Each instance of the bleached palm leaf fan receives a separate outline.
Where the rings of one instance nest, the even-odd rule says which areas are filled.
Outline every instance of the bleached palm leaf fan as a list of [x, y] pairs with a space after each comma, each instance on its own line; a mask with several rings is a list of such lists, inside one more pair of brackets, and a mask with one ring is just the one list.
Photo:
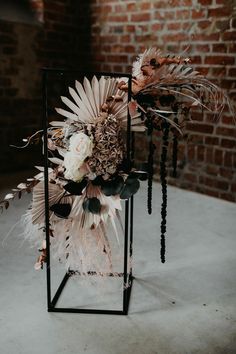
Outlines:
[[[127, 129], [127, 111], [128, 97], [127, 93], [119, 89], [117, 79], [113, 78], [109, 78], [102, 76], [99, 80], [95, 75], [90, 82], [85, 76], [83, 81], [83, 85], [78, 81], [75, 82], [75, 89], [70, 87], [69, 90], [72, 100], [66, 97], [61, 97], [62, 102], [70, 109], [70, 111], [60, 108], [56, 108], [56, 111], [61, 115], [65, 117], [72, 122], [76, 122], [84, 124], [95, 124], [100, 120], [104, 118], [105, 114], [112, 115], [121, 125], [123, 129]], [[133, 113], [131, 116], [131, 129], [134, 131], [144, 131], [145, 129], [138, 113]], [[50, 124], [56, 126], [57, 122], [53, 122]]]

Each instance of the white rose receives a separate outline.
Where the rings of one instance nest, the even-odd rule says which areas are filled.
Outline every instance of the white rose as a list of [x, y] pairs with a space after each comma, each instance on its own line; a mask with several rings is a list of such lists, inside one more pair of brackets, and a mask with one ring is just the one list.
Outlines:
[[66, 153], [64, 157], [64, 166], [66, 169], [65, 174], [65, 178], [70, 179], [74, 181], [80, 181], [87, 172], [84, 167], [83, 169], [84, 161], [87, 157], [91, 156], [93, 148], [93, 143], [87, 135], [83, 133], [79, 133], [74, 135], [70, 138], [69, 147], [69, 152]]
[[76, 155], [78, 159], [79, 160], [83, 162], [88, 156], [91, 156], [93, 148], [93, 144], [89, 137], [86, 134], [82, 133], [77, 133], [79, 134], [74, 134], [70, 139], [69, 147], [69, 151]]
[[80, 181], [84, 176], [85, 175], [85, 171], [80, 167], [83, 165], [83, 161], [82, 163], [77, 159], [76, 155], [71, 152], [69, 152], [65, 154], [64, 161], [64, 166], [66, 169], [64, 175], [66, 179], [72, 180], [76, 182]]

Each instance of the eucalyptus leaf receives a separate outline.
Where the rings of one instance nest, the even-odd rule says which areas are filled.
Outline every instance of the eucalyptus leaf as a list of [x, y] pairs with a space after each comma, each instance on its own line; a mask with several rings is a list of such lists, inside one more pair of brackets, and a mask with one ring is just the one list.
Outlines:
[[105, 181], [103, 180], [102, 176], [98, 176], [93, 180], [91, 181], [93, 185], [98, 186], [102, 186]]
[[101, 188], [103, 192], [106, 196], [116, 195], [120, 193], [124, 185], [124, 181], [122, 177], [121, 176], [117, 176], [112, 179], [108, 181], [104, 181], [103, 186], [102, 184]]
[[84, 188], [86, 187], [87, 183], [86, 179], [83, 179], [82, 181], [78, 183], [73, 181], [71, 181], [64, 186], [64, 189], [68, 192], [73, 195], [81, 195]]
[[140, 184], [139, 180], [136, 178], [130, 178], [128, 177], [122, 190], [120, 196], [121, 199], [128, 199], [133, 195], [139, 190]]
[[90, 212], [95, 214], [99, 214], [101, 210], [101, 204], [98, 198], [94, 197], [93, 198], [89, 198], [89, 210]]
[[82, 207], [83, 205], [83, 209], [85, 212], [89, 212], [89, 199], [87, 199], [83, 202]]
[[50, 207], [50, 210], [54, 212], [56, 216], [60, 217], [61, 218], [67, 218], [69, 215], [71, 211], [71, 205], [66, 203], [65, 204], [61, 203], [62, 204], [57, 203], [59, 204], [55, 204]]
[[86, 199], [83, 203], [83, 207], [84, 211], [93, 213], [94, 214], [99, 214], [101, 210], [101, 204], [98, 198], [94, 197]]

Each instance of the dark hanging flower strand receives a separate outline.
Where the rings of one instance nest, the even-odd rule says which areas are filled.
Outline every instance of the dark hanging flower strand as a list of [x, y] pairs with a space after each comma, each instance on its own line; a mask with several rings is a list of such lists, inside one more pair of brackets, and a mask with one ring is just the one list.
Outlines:
[[165, 264], [165, 247], [166, 249], [165, 243], [166, 245], [165, 239], [166, 227], [167, 205], [167, 183], [166, 178], [167, 174], [166, 167], [167, 154], [169, 134], [169, 124], [165, 122], [163, 124], [162, 149], [160, 165], [160, 174], [162, 190], [162, 196], [161, 215], [162, 219], [161, 224], [161, 249], [160, 253], [161, 257], [161, 262]]
[[147, 126], [148, 130], [149, 146], [148, 165], [148, 184], [147, 207], [149, 216], [151, 213], [152, 215], [152, 193], [153, 173], [153, 158], [155, 147], [152, 140], [153, 125], [152, 124], [151, 117], [147, 117]]
[[[172, 156], [172, 164], [173, 170], [172, 175], [175, 179], [177, 176], [177, 169], [178, 151], [178, 137], [176, 133], [174, 131], [173, 139]], [[178, 118], [177, 113], [174, 119], [174, 121], [178, 126]]]

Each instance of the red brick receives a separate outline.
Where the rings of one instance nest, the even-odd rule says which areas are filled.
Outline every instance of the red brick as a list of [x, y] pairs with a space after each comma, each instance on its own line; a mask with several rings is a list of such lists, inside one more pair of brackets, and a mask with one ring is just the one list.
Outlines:
[[197, 26], [201, 29], [205, 29], [209, 27], [212, 23], [211, 21], [207, 20], [202, 20], [204, 21], [199, 21], [197, 22]]
[[203, 180], [204, 180], [204, 184], [207, 186], [212, 187], [210, 188], [214, 188], [215, 183], [215, 179], [214, 179], [211, 177], [209, 177], [205, 176]]
[[227, 32], [223, 33], [223, 40], [226, 41], [235, 41], [236, 39], [236, 31], [230, 31], [232, 32]]
[[229, 46], [228, 49], [229, 53], [236, 53], [236, 43], [233, 42], [232, 44], [231, 42], [227, 45]]
[[213, 52], [227, 52], [227, 46], [223, 43], [216, 43], [218, 44], [213, 44], [212, 46]]
[[219, 4], [219, 5], [223, 4], [221, 5], [225, 5], [225, 4], [227, 0], [215, 0], [217, 5]]
[[217, 127], [216, 130], [216, 134], [219, 135], [225, 136], [229, 137], [234, 138], [236, 137], [236, 129], [225, 127]]
[[114, 65], [113, 69], [114, 69], [115, 72], [122, 72], [123, 70], [123, 69], [122, 65]]
[[222, 165], [223, 163], [223, 151], [218, 149], [215, 149], [214, 158], [214, 163], [217, 165]]
[[192, 7], [192, 0], [182, 0], [182, 5], [187, 7], [188, 6]]
[[194, 10], [196, 9], [192, 10], [192, 19], [204, 19], [202, 18], [206, 17], [206, 12], [203, 10]]
[[181, 28], [181, 23], [179, 22], [175, 22], [177, 23], [167, 23], [167, 29], [170, 30], [180, 30]]
[[219, 181], [215, 181], [215, 187], [218, 189], [226, 191], [229, 189], [229, 184], [227, 182], [218, 180]]
[[202, 32], [202, 33], [197, 34], [193, 34], [192, 37], [193, 40], [196, 41], [218, 41], [220, 37], [220, 34], [218, 33], [206, 34]]
[[224, 178], [229, 179], [229, 180], [233, 178], [233, 171], [231, 169], [227, 169], [222, 167], [219, 171], [220, 171], [220, 176]]
[[211, 5], [212, 4], [212, 0], [198, 0], [198, 3], [202, 5]]
[[162, 37], [165, 42], [172, 42], [183, 41], [187, 41], [189, 37], [188, 36], [186, 33], [174, 33], [176, 34], [171, 34], [163, 35], [163, 37]]
[[154, 7], [158, 9], [163, 8], [169, 8], [169, 4], [168, 2], [164, 0], [160, 1], [155, 0], [153, 4], [154, 4]]
[[162, 30], [163, 26], [163, 24], [161, 23], [156, 23], [152, 24], [152, 28], [151, 26], [152, 31], [157, 31]]
[[180, 7], [182, 5], [181, 0], [169, 0], [168, 3], [170, 7]]
[[234, 126], [235, 124], [235, 122], [234, 117], [230, 116], [222, 116], [221, 120], [223, 124], [226, 124]]
[[226, 20], [220, 20], [215, 22], [215, 25], [217, 29], [221, 31], [225, 31], [229, 29], [230, 27], [230, 20], [229, 18]]
[[128, 43], [129, 45], [130, 41], [130, 37], [131, 39], [130, 35], [124, 35], [120, 36], [120, 41], [123, 43]]
[[176, 11], [176, 18], [179, 19], [188, 19], [190, 16], [190, 11], [188, 10], [180, 10]]
[[214, 165], [206, 165], [206, 170], [205, 168], [206, 173], [212, 175], [217, 176], [219, 172], [219, 167]]
[[205, 139], [205, 144], [208, 145], [218, 145], [219, 143], [219, 138], [212, 136], [213, 137], [206, 136]]
[[191, 134], [193, 133], [189, 134], [188, 139], [188, 141], [191, 141], [191, 143], [196, 144], [203, 144], [204, 138], [202, 135], [196, 134]]
[[195, 174], [189, 173], [184, 173], [183, 177], [188, 181], [193, 182], [191, 183], [196, 183], [197, 181], [197, 176]]
[[127, 57], [126, 55], [108, 55], [107, 57], [107, 61], [111, 63], [126, 63], [128, 62]]
[[220, 198], [230, 201], [233, 201], [233, 203], [236, 199], [231, 193], [220, 193], [219, 197], [220, 195]]
[[224, 158], [224, 166], [228, 167], [232, 167], [233, 163], [233, 155], [232, 151], [225, 151]]
[[236, 76], [236, 68], [229, 68], [229, 72], [228, 73], [230, 77], [235, 76]]
[[109, 21], [114, 22], [128, 22], [128, 16], [126, 15], [109, 15]]
[[229, 7], [218, 7], [216, 8], [209, 8], [208, 11], [208, 16], [211, 17], [223, 17], [230, 16], [232, 11]]
[[141, 11], [145, 10], [149, 10], [151, 7], [151, 3], [149, 2], [142, 2], [140, 5], [140, 9]]
[[131, 17], [131, 21], [136, 22], [141, 22], [150, 21], [150, 13], [140, 13], [136, 14], [132, 14]]
[[135, 47], [132, 45], [127, 45], [124, 47], [124, 51], [127, 53], [131, 53], [135, 54]]
[[200, 72], [202, 75], [206, 76], [209, 72], [209, 68], [207, 67], [196, 67], [196, 70]]
[[181, 21], [182, 25], [182, 28], [183, 30], [188, 32], [191, 28], [192, 26], [191, 22], [185, 22]]
[[209, 52], [210, 50], [210, 48], [208, 44], [203, 44], [205, 45], [196, 45], [196, 48], [197, 52]]
[[205, 158], [205, 147], [203, 146], [198, 146], [197, 149], [197, 161], [203, 162]]
[[160, 20], [166, 20], [164, 21], [170, 20], [174, 20], [175, 18], [175, 13], [172, 11], [155, 11], [154, 14], [155, 19]]
[[198, 112], [192, 111], [192, 115], [191, 113], [192, 117], [192, 119], [195, 121], [203, 121], [203, 117], [204, 117], [202, 112]]
[[210, 196], [214, 197], [219, 198], [220, 193], [217, 191], [204, 188], [204, 193], [205, 193]]
[[195, 147], [194, 145], [190, 145], [190, 143], [187, 147], [187, 151], [188, 161], [192, 161], [195, 160], [195, 155], [196, 157], [195, 151]]
[[213, 76], [214, 77], [219, 77], [226, 76], [226, 67], [212, 67], [211, 69], [211, 73]]
[[206, 124], [192, 123], [187, 123], [187, 129], [193, 131], [207, 134], [211, 134], [213, 131], [213, 125]]
[[191, 56], [191, 61], [193, 65], [197, 64], [201, 64], [202, 62], [202, 58], [199, 54], [199, 56]]
[[206, 150], [206, 162], [209, 163], [213, 163], [214, 161], [214, 151], [212, 147], [207, 147]]
[[127, 11], [130, 12], [138, 10], [137, 9], [137, 3], [135, 2], [133, 3], [131, 3], [127, 4]]
[[235, 57], [223, 56], [207, 56], [205, 59], [205, 64], [226, 65], [230, 65], [234, 64], [235, 59], [233, 58]]
[[229, 89], [227, 90], [235, 88], [235, 80], [231, 80], [225, 79], [226, 80], [221, 80], [221, 88], [225, 89]]

